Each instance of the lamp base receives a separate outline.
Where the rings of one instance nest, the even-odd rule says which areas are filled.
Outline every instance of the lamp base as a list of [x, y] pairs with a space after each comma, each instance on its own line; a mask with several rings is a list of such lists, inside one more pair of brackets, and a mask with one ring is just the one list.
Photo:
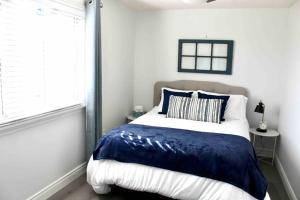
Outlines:
[[267, 131], [267, 129], [265, 129], [257, 128], [256, 131], [266, 133]]

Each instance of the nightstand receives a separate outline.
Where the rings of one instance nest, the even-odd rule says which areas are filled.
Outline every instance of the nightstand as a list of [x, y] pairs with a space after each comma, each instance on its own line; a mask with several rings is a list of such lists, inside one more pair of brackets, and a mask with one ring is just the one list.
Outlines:
[[127, 116], [126, 119], [127, 123], [129, 123], [135, 120], [136, 119], [138, 119], [131, 114]]
[[279, 136], [280, 135], [278, 131], [274, 130], [269, 130], [266, 132], [265, 133], [256, 131], [256, 128], [252, 128], [251, 127], [250, 132], [253, 136], [253, 140], [252, 143], [255, 149], [256, 136], [257, 138], [257, 136], [261, 137], [274, 138], [274, 140], [272, 152], [272, 161], [271, 163], [273, 166], [275, 154], [276, 151], [277, 139]]
[[143, 113], [143, 114], [137, 117], [132, 114], [127, 115], [126, 119], [127, 123], [129, 123], [133, 121], [144, 114], [146, 113]]

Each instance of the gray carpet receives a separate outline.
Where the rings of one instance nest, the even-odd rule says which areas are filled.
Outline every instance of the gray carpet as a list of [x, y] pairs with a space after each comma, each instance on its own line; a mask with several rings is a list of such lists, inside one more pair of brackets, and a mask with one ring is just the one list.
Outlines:
[[[141, 192], [137, 192], [124, 189], [118, 187], [114, 187], [112, 193], [105, 195], [97, 195], [92, 189], [86, 182], [86, 177], [84, 175], [79, 178], [54, 195], [48, 200], [129, 200], [136, 199], [151, 200], [155, 199], [156, 200], [170, 200], [169, 198], [163, 197], [159, 195]], [[283, 184], [277, 171], [275, 167], [265, 163], [261, 163], [262, 170], [268, 181], [269, 185], [268, 191], [272, 200], [289, 200], [289, 199], [284, 189]]]
[[264, 174], [268, 181], [269, 186], [268, 189], [269, 195], [270, 193], [271, 200], [289, 200], [288, 196], [284, 188], [282, 181], [278, 172], [275, 166], [269, 165], [270, 164], [261, 163], [261, 168]]

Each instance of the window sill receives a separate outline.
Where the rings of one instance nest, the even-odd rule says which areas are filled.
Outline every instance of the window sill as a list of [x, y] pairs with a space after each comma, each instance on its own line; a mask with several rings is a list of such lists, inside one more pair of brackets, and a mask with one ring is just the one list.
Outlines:
[[41, 114], [17, 120], [5, 123], [0, 125], [0, 136], [3, 135], [9, 134], [20, 130], [34, 126], [38, 124], [44, 123], [58, 118], [59, 117], [69, 114], [77, 112], [81, 112], [85, 110], [85, 106], [81, 104], [76, 104], [78, 105], [71, 106], [56, 110]]

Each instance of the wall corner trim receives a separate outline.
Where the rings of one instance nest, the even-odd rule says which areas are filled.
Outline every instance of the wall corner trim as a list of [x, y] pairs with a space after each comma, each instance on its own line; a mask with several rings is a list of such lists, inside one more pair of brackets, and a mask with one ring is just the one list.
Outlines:
[[298, 200], [292, 187], [287, 176], [283, 167], [278, 156], [279, 155], [276, 155], [275, 160], [275, 164], [281, 178], [285, 189], [288, 195], [290, 200]]
[[66, 186], [82, 175], [86, 172], [87, 163], [86, 162], [79, 165], [75, 168], [66, 174], [50, 184], [39, 191], [33, 195], [27, 198], [26, 200], [42, 200], [47, 199]]

